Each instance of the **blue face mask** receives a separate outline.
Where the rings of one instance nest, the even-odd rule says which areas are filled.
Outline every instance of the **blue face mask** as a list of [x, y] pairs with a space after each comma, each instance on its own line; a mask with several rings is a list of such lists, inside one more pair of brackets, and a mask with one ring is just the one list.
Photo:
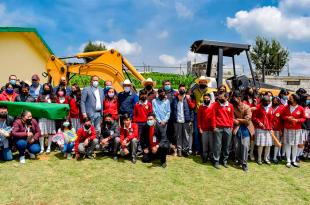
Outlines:
[[106, 86], [106, 90], [110, 89], [112, 87], [110, 86]]
[[153, 126], [154, 124], [154, 120], [147, 120], [147, 124], [150, 126]]
[[307, 106], [310, 106], [310, 99], [307, 99], [306, 102]]
[[40, 84], [38, 82], [32, 82], [32, 86], [36, 87]]
[[6, 93], [9, 94], [13, 94], [13, 92], [14, 90], [9, 88], [7, 90], [6, 88]]
[[15, 85], [16, 84], [16, 80], [10, 80], [10, 82], [9, 80], [10, 84]]
[[165, 85], [164, 87], [165, 91], [169, 91], [171, 88], [171, 86], [169, 85]]
[[286, 101], [288, 100], [288, 96], [283, 96], [283, 100], [287, 100]]

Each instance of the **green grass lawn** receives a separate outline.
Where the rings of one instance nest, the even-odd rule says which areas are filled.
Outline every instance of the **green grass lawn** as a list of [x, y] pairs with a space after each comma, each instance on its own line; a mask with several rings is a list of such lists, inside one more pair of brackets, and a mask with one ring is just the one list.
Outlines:
[[18, 161], [0, 163], [0, 204], [310, 204], [310, 161], [302, 163], [300, 169], [295, 168], [287, 169], [284, 164], [270, 166], [266, 165], [259, 166], [255, 163], [249, 163], [250, 172], [246, 173], [239, 169], [231, 167], [227, 169], [216, 170], [209, 164], [201, 164], [199, 157], [183, 158], [169, 157], [167, 169], [163, 169], [156, 164], [145, 164], [139, 161], [134, 165], [128, 160], [113, 161], [111, 158], [98, 156], [95, 160], [84, 160], [80, 161], [63, 159], [60, 154], [53, 153], [44, 159], [38, 160], [27, 160], [26, 165], [20, 165]]

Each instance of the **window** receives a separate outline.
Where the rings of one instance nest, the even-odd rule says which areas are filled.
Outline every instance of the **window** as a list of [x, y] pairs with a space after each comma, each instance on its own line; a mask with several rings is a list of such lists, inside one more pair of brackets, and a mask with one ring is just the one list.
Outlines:
[[296, 80], [298, 81], [287, 81], [287, 85], [300, 85], [300, 80]]

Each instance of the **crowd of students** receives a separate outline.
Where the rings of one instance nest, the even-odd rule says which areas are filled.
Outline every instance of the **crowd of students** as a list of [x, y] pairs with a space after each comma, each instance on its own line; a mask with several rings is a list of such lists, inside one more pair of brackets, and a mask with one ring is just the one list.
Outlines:
[[90, 86], [82, 89], [76, 84], [69, 86], [65, 77], [61, 78], [58, 86], [54, 87], [48, 83], [40, 84], [40, 79], [38, 75], [32, 75], [31, 83], [19, 82], [15, 75], [11, 75], [8, 82], [2, 89], [0, 96], [0, 101], [67, 104], [71, 107], [66, 120], [53, 120], [44, 118], [34, 119], [30, 111], [25, 110], [19, 117], [13, 118], [9, 113], [6, 105], [0, 105], [0, 141], [1, 159], [8, 161], [13, 159], [13, 152], [18, 151], [20, 163], [25, 163], [25, 154], [34, 160], [38, 154], [49, 153], [53, 150], [53, 144], [70, 160], [74, 154], [76, 159], [88, 158], [93, 160], [95, 151], [111, 155], [116, 162], [121, 157], [128, 157], [134, 164], [140, 155], [142, 162], [150, 162], [158, 158], [162, 167], [167, 167], [166, 156], [170, 154], [179, 157], [193, 155], [200, 155], [202, 163], [211, 162], [215, 168], [220, 169], [220, 164], [228, 168], [228, 160], [232, 159], [235, 167], [248, 171], [247, 159], [256, 160], [259, 165], [265, 164], [270, 165], [271, 161], [276, 164], [281, 160], [286, 159], [287, 168], [300, 166], [298, 162], [302, 159], [310, 158], [310, 145], [309, 141], [310, 125], [310, 98], [306, 91], [302, 88], [291, 94], [283, 88], [276, 97], [270, 92], [258, 93], [255, 88], [249, 87], [241, 91], [226, 92], [226, 86], [220, 86], [216, 92], [212, 92], [208, 85], [210, 81], [209, 77], [202, 76], [195, 81], [195, 86], [188, 88], [183, 84], [179, 85], [177, 91], [173, 90], [170, 80], [162, 81], [162, 87], [155, 91], [156, 83], [150, 78], [142, 82], [143, 88], [137, 94], [130, 80], [126, 79], [122, 84], [124, 91], [117, 93], [110, 81], [106, 81], [104, 89], [99, 86], [99, 79], [96, 75], [91, 77]]

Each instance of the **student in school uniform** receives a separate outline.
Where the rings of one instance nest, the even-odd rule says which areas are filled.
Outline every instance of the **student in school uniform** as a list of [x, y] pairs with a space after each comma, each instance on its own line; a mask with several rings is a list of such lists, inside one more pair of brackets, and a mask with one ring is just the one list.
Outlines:
[[81, 96], [81, 92], [80, 88], [77, 84], [73, 84], [71, 88], [70, 101], [69, 99], [70, 111], [70, 119], [72, 126], [75, 130], [78, 130], [81, 126], [81, 120], [82, 116], [80, 110]]
[[217, 102], [214, 102], [213, 109], [214, 109], [213, 116], [214, 128], [215, 126], [214, 135], [213, 147], [214, 163], [214, 167], [218, 169], [220, 168], [219, 166], [219, 162], [221, 154], [222, 154], [223, 158], [223, 167], [228, 168], [229, 147], [231, 143], [232, 135], [232, 130], [234, 123], [234, 109], [233, 105], [228, 102], [228, 93], [222, 93], [218, 95]]
[[[278, 97], [274, 97], [272, 100], [273, 115], [272, 128], [274, 132], [274, 134], [280, 142], [282, 142], [283, 130], [283, 122], [281, 118], [282, 116], [282, 111], [284, 107], [285, 106], [281, 103], [281, 99]], [[273, 139], [274, 150], [273, 157], [273, 162], [278, 165], [278, 161], [277, 157], [280, 157], [281, 155], [281, 149], [278, 148], [280, 147], [275, 146], [275, 143]]]
[[107, 89], [107, 95], [105, 97], [103, 104], [103, 113], [104, 115], [109, 114], [111, 114], [113, 119], [114, 120], [118, 121], [119, 118], [118, 113], [119, 104], [118, 99], [116, 94], [116, 90], [112, 87], [111, 87]]
[[270, 147], [271, 147], [273, 142], [271, 134], [272, 128], [273, 113], [273, 109], [270, 105], [270, 97], [266, 96], [264, 96], [261, 101], [260, 105], [258, 105], [256, 111], [253, 113], [252, 120], [254, 124], [255, 128], [255, 145], [258, 146], [258, 155], [257, 163], [262, 166], [262, 154], [264, 148], [264, 162], [269, 165], [271, 164], [269, 158], [270, 151]]
[[294, 94], [290, 95], [288, 100], [288, 104], [283, 110], [282, 114], [282, 118], [284, 121], [284, 142], [286, 154], [287, 162], [286, 166], [289, 168], [293, 165], [295, 167], [299, 167], [299, 165], [296, 161], [297, 153], [298, 149], [298, 145], [303, 144], [302, 129], [302, 123], [304, 123], [306, 119], [305, 112], [304, 108], [298, 104], [300, 100], [299, 96], [297, 94]]

